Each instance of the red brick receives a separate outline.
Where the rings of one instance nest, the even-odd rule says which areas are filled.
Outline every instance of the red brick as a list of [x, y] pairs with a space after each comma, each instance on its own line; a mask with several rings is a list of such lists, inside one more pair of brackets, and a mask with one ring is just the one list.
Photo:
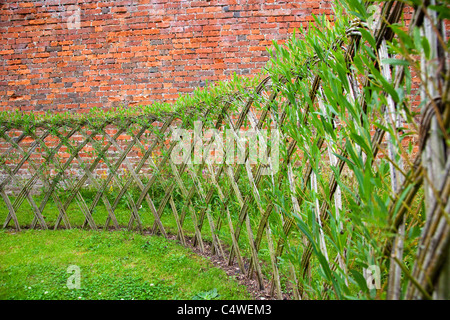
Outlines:
[[39, 105], [45, 105], [45, 109], [86, 111], [94, 106], [113, 106], [117, 103], [125, 101], [131, 105], [156, 99], [171, 101], [181, 93], [191, 93], [200, 80], [216, 81], [220, 79], [228, 79], [231, 71], [248, 70], [249, 74], [257, 73], [269, 59], [264, 53], [273, 40], [281, 43], [287, 39], [294, 28], [300, 28], [303, 21], [311, 20], [310, 14], [329, 11], [328, 0], [314, 1], [295, 0], [282, 2], [253, 0], [193, 1], [143, 0], [137, 5], [130, 1], [58, 0], [61, 6], [76, 4], [82, 9], [80, 29], [68, 29], [63, 16], [55, 17], [50, 9], [55, 6], [43, 7], [40, 0], [8, 1], [8, 5], [0, 11], [0, 31], [3, 35], [0, 39], [0, 75], [6, 88], [0, 87], [0, 99], [2, 108], [8, 105], [10, 97], [6, 92], [20, 92], [12, 107], [30, 111]]

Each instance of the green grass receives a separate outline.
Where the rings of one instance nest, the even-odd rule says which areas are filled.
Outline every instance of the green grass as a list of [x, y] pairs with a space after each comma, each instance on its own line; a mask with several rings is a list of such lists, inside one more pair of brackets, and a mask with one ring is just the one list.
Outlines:
[[[16, 233], [0, 230], [0, 299], [80, 299], [85, 300], [110, 299], [191, 299], [216, 289], [220, 299], [251, 299], [244, 286], [229, 278], [223, 270], [214, 267], [207, 259], [197, 256], [188, 249], [176, 243], [157, 236], [146, 236], [127, 231], [116, 231], [112, 232], [102, 231], [68, 230], [53, 231], [29, 230]], [[68, 280], [73, 274], [68, 272], [69, 265], [75, 265], [80, 268], [81, 282], [81, 289], [68, 289], [67, 284]]]

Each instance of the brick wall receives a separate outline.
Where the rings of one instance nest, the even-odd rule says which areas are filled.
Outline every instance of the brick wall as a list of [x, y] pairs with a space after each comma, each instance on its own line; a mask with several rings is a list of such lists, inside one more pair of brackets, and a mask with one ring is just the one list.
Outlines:
[[262, 68], [268, 59], [266, 48], [273, 40], [282, 41], [289, 37], [294, 28], [300, 28], [312, 19], [311, 14], [329, 13], [331, 4], [330, 0], [181, 0], [97, 1], [86, 0], [8, 1], [0, 0], [0, 110], [19, 109], [28, 111], [63, 110], [76, 110], [85, 111], [93, 107], [109, 108], [120, 105], [148, 104], [155, 100], [172, 101], [180, 94], [192, 92], [194, 88], [204, 85], [206, 80], [213, 81], [227, 79], [234, 73], [251, 76]]

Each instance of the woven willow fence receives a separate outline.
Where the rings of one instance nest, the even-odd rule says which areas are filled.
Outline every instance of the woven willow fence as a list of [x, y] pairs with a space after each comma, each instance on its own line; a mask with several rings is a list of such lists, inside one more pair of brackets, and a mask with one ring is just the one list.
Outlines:
[[[311, 121], [311, 107], [297, 110], [298, 117], [294, 120], [288, 110], [301, 99], [306, 100], [334, 130], [344, 130], [348, 122], [324, 116], [327, 93], [320, 73], [313, 73], [288, 79], [282, 76], [268, 77], [250, 94], [228, 95], [211, 107], [194, 109], [181, 116], [177, 112], [81, 122], [41, 122], [28, 125], [12, 121], [1, 123], [0, 132], [2, 151], [0, 192], [7, 210], [3, 228], [59, 228], [88, 227], [94, 230], [127, 228], [141, 231], [150, 230], [165, 237], [174, 232], [185, 246], [187, 236], [193, 236], [194, 245], [205, 251], [205, 241], [210, 243], [212, 252], [238, 265], [241, 272], [257, 279], [260, 289], [268, 289], [281, 300], [283, 287], [289, 287], [295, 299], [307, 298], [306, 292], [311, 272], [318, 272], [312, 260], [318, 259], [327, 280], [321, 290], [327, 298], [331, 288], [339, 298], [336, 271], [348, 276], [345, 246], [333, 253], [326, 244], [332, 236], [329, 224], [339, 224], [339, 216], [345, 217], [345, 189], [353, 187], [359, 178], [349, 167], [352, 157], [348, 149], [333, 143], [329, 133], [318, 130]], [[432, 70], [437, 65], [427, 65], [422, 72], [433, 76], [421, 77], [422, 106], [420, 132], [409, 141], [420, 148], [408, 165], [396, 158], [393, 141], [396, 132], [371, 124], [372, 132], [368, 148], [361, 142], [358, 150], [363, 166], [378, 171], [381, 157], [389, 158], [390, 198], [386, 205], [389, 235], [380, 246], [377, 263], [389, 262], [386, 299], [399, 299], [401, 279], [408, 279], [405, 299], [442, 297], [440, 274], [448, 273], [449, 223], [450, 159], [442, 128], [449, 128], [448, 86], [448, 69], [444, 77]], [[273, 170], [274, 162], [251, 162], [249, 148], [245, 149], [244, 162], [240, 164], [210, 163], [203, 158], [201, 163], [175, 163], [172, 156], [179, 146], [179, 139], [173, 139], [177, 128], [194, 130], [194, 120], [201, 121], [203, 130], [214, 128], [223, 133], [226, 129], [251, 130], [264, 139], [263, 130], [279, 130], [279, 170]], [[339, 52], [334, 58], [351, 65], [356, 54], [364, 49], [365, 33], [370, 33], [379, 58], [393, 59], [386, 45], [395, 35], [390, 26], [399, 21], [404, 9], [403, 2], [385, 2], [373, 27], [355, 18], [345, 32], [345, 38], [336, 38], [329, 52]], [[389, 101], [384, 108], [385, 114], [372, 114], [365, 98], [372, 89], [370, 76], [362, 77], [352, 68], [341, 81], [349, 83], [343, 91], [344, 99], [358, 101], [362, 109], [361, 119], [353, 118], [357, 122], [377, 117], [394, 124], [395, 130], [406, 124], [389, 118], [400, 108], [393, 97], [405, 81], [406, 65], [400, 63], [392, 76], [390, 68], [367, 55], [373, 67], [366, 72], [383, 74], [393, 89], [379, 92]], [[414, 201], [422, 189], [425, 199], [423, 208], [426, 219], [418, 245], [416, 259], [410, 263], [411, 273], [402, 261], [402, 240], [405, 236], [405, 216], [413, 209]], [[439, 24], [436, 12], [427, 9], [427, 3], [414, 9], [408, 30], [411, 34], [416, 26], [430, 37], [430, 51], [445, 64], [447, 53], [441, 51], [434, 27]], [[305, 204], [309, 206], [319, 229], [317, 246], [303, 223]], [[292, 129], [292, 124], [299, 129], [310, 128], [312, 144], [308, 153]], [[27, 203], [33, 219], [25, 223], [20, 221], [21, 211]], [[283, 263], [283, 253], [296, 253], [300, 246], [301, 252], [298, 259]], [[292, 92], [292, 84], [303, 83], [309, 92]], [[265, 156], [269, 159], [274, 147], [266, 136]], [[213, 131], [211, 141], [221, 146], [225, 145], [220, 136]], [[58, 216], [46, 217], [49, 205], [57, 208]], [[187, 155], [195, 157], [195, 140]], [[74, 212], [83, 213], [81, 220], [73, 221]], [[328, 177], [318, 184], [318, 172]], [[312, 65], [324, 57], [317, 56], [308, 62]], [[209, 144], [205, 154], [210, 154], [214, 144]], [[223, 157], [233, 152], [225, 147]], [[265, 277], [271, 282], [269, 288], [265, 288]], [[270, 257], [265, 261], [260, 257], [266, 254]]]

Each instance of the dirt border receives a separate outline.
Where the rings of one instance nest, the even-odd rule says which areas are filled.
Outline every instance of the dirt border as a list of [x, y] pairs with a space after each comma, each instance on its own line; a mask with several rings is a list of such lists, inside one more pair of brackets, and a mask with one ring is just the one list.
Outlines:
[[[201, 256], [207, 259], [216, 267], [224, 270], [229, 278], [231, 278], [247, 288], [247, 292], [252, 296], [253, 300], [277, 300], [275, 296], [270, 296], [270, 280], [263, 278], [264, 290], [260, 290], [256, 277], [248, 278], [247, 275], [242, 273], [237, 262], [233, 261], [233, 265], [229, 265], [227, 260], [218, 255], [212, 255], [211, 244], [207, 241], [203, 240], [205, 252], [202, 252], [199, 246], [193, 246], [194, 238], [185, 236], [186, 242], [186, 246], [197, 255]], [[183, 246], [177, 235], [168, 234], [168, 238], [170, 241], [174, 241]], [[291, 295], [283, 292], [282, 295], [284, 300], [291, 300], [293, 299]], [[250, 262], [246, 258], [242, 257], [245, 266], [248, 266]], [[150, 233], [152, 232], [144, 232], [144, 234], [154, 236], [160, 236]], [[225, 255], [229, 255], [229, 250], [224, 249]]]

